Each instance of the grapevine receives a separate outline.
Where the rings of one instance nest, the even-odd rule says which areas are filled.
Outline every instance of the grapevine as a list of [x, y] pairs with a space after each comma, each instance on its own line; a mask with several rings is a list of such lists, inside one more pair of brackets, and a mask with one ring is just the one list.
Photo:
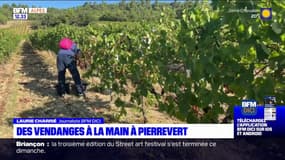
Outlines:
[[[212, 5], [201, 3], [197, 3], [191, 8], [184, 9], [178, 20], [172, 20], [163, 12], [158, 23], [137, 23], [125, 25], [111, 24], [99, 27], [90, 25], [84, 28], [62, 25], [52, 28], [37, 31], [30, 36], [30, 40], [35, 48], [49, 50], [57, 52], [57, 42], [63, 37], [70, 37], [78, 43], [89, 65], [86, 73], [87, 77], [98, 77], [101, 81], [100, 85], [104, 88], [111, 88], [116, 95], [131, 95], [130, 102], [136, 106], [142, 105], [145, 98], [158, 106], [160, 110], [187, 122], [217, 122], [219, 114], [225, 114], [231, 118], [233, 106], [239, 104], [242, 99], [256, 99], [260, 103], [265, 95], [276, 95], [280, 104], [285, 97], [284, 92], [285, 45], [284, 24], [284, 2], [274, 1], [270, 3], [266, 1], [257, 3], [253, 7], [272, 6], [274, 18], [270, 21], [264, 21], [260, 19], [249, 19], [251, 15], [227, 13], [229, 9], [234, 5], [238, 7], [250, 6], [250, 3], [228, 3], [221, 1], [213, 1]], [[118, 97], [115, 104], [122, 107], [122, 113], [126, 113], [124, 109], [125, 102]]]

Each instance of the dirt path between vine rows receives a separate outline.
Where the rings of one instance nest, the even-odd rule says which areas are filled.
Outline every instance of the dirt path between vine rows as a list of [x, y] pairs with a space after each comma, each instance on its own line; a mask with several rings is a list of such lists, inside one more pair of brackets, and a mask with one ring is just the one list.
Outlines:
[[[0, 130], [0, 137], [3, 138], [12, 137], [12, 119], [15, 117], [92, 117], [104, 117], [106, 123], [144, 123], [144, 117], [140, 111], [136, 108], [127, 107], [127, 115], [117, 119], [120, 109], [110, 102], [110, 96], [88, 89], [86, 93], [88, 98], [88, 101], [81, 99], [74, 95], [69, 95], [64, 99], [59, 98], [56, 93], [55, 86], [57, 82], [56, 59], [55, 54], [47, 51], [35, 51], [29, 42], [22, 42], [18, 50], [18, 54], [14, 54], [6, 63], [0, 66]], [[182, 123], [179, 121], [170, 117], [166, 114], [158, 111], [158, 108], [150, 107], [146, 109], [145, 117], [148, 119], [147, 123]], [[67, 80], [73, 83], [71, 76], [67, 73]]]

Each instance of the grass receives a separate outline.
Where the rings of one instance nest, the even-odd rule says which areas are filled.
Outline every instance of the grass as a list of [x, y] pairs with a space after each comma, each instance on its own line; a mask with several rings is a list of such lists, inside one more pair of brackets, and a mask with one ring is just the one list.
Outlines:
[[[0, 127], [0, 137], [3, 138], [11, 138], [11, 135], [13, 135], [13, 131], [11, 125], [12, 121], [7, 121], [7, 118], [10, 117], [16, 117], [17, 113], [18, 92], [18, 81], [16, 81], [14, 80], [19, 78], [19, 72], [16, 71], [17, 66], [17, 58], [19, 57], [14, 57], [14, 58], [9, 60], [11, 63], [12, 61], [16, 62], [9, 70], [12, 71], [12, 75], [8, 75], [10, 76], [6, 85], [7, 85], [6, 102], [7, 102], [4, 108], [4, 113], [2, 114], [1, 121], [2, 125]], [[19, 53], [19, 48], [18, 46], [17, 53]]]

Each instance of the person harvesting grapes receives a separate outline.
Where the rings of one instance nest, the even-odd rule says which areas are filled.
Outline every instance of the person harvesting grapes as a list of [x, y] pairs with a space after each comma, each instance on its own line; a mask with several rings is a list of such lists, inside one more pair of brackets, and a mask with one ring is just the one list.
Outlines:
[[61, 98], [62, 97], [66, 96], [64, 95], [69, 92], [67, 86], [66, 88], [65, 79], [65, 74], [67, 68], [71, 74], [73, 79], [75, 83], [76, 89], [78, 96], [84, 96], [84, 89], [81, 81], [80, 74], [77, 68], [76, 63], [76, 58], [80, 53], [80, 49], [78, 49], [76, 43], [74, 43], [71, 39], [67, 38], [63, 38], [59, 43], [59, 48], [60, 48], [57, 55], [57, 59], [58, 79], [58, 86], [57, 90], [58, 94]]

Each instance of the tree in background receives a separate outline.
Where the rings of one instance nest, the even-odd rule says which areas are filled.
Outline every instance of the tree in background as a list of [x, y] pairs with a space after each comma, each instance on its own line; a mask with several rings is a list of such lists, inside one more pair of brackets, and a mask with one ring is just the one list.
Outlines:
[[[48, 8], [48, 14], [33, 14], [29, 15], [29, 20], [34, 21], [34, 28], [38, 28], [40, 26], [52, 27], [61, 24], [66, 24], [78, 26], [85, 26], [91, 23], [95, 23], [98, 21], [124, 21], [128, 22], [147, 21], [159, 21], [160, 13], [165, 9], [169, 8], [170, 13], [167, 12], [166, 14], [175, 14], [175, 12], [180, 13], [181, 11], [181, 5], [171, 5], [171, 3], [163, 3], [156, 0], [153, 5], [150, 0], [139, 0], [141, 1], [132, 0], [130, 1], [122, 0], [118, 3], [109, 4], [102, 0], [102, 3], [90, 2], [86, 2], [81, 6], [75, 7], [71, 9], [66, 9]], [[10, 5], [3, 5], [0, 8], [0, 23], [6, 23], [6, 21], [12, 18], [11, 13], [13, 7], [21, 7], [25, 8], [29, 6], [23, 5], [19, 5], [14, 4]], [[175, 18], [179, 16], [171, 16]]]

